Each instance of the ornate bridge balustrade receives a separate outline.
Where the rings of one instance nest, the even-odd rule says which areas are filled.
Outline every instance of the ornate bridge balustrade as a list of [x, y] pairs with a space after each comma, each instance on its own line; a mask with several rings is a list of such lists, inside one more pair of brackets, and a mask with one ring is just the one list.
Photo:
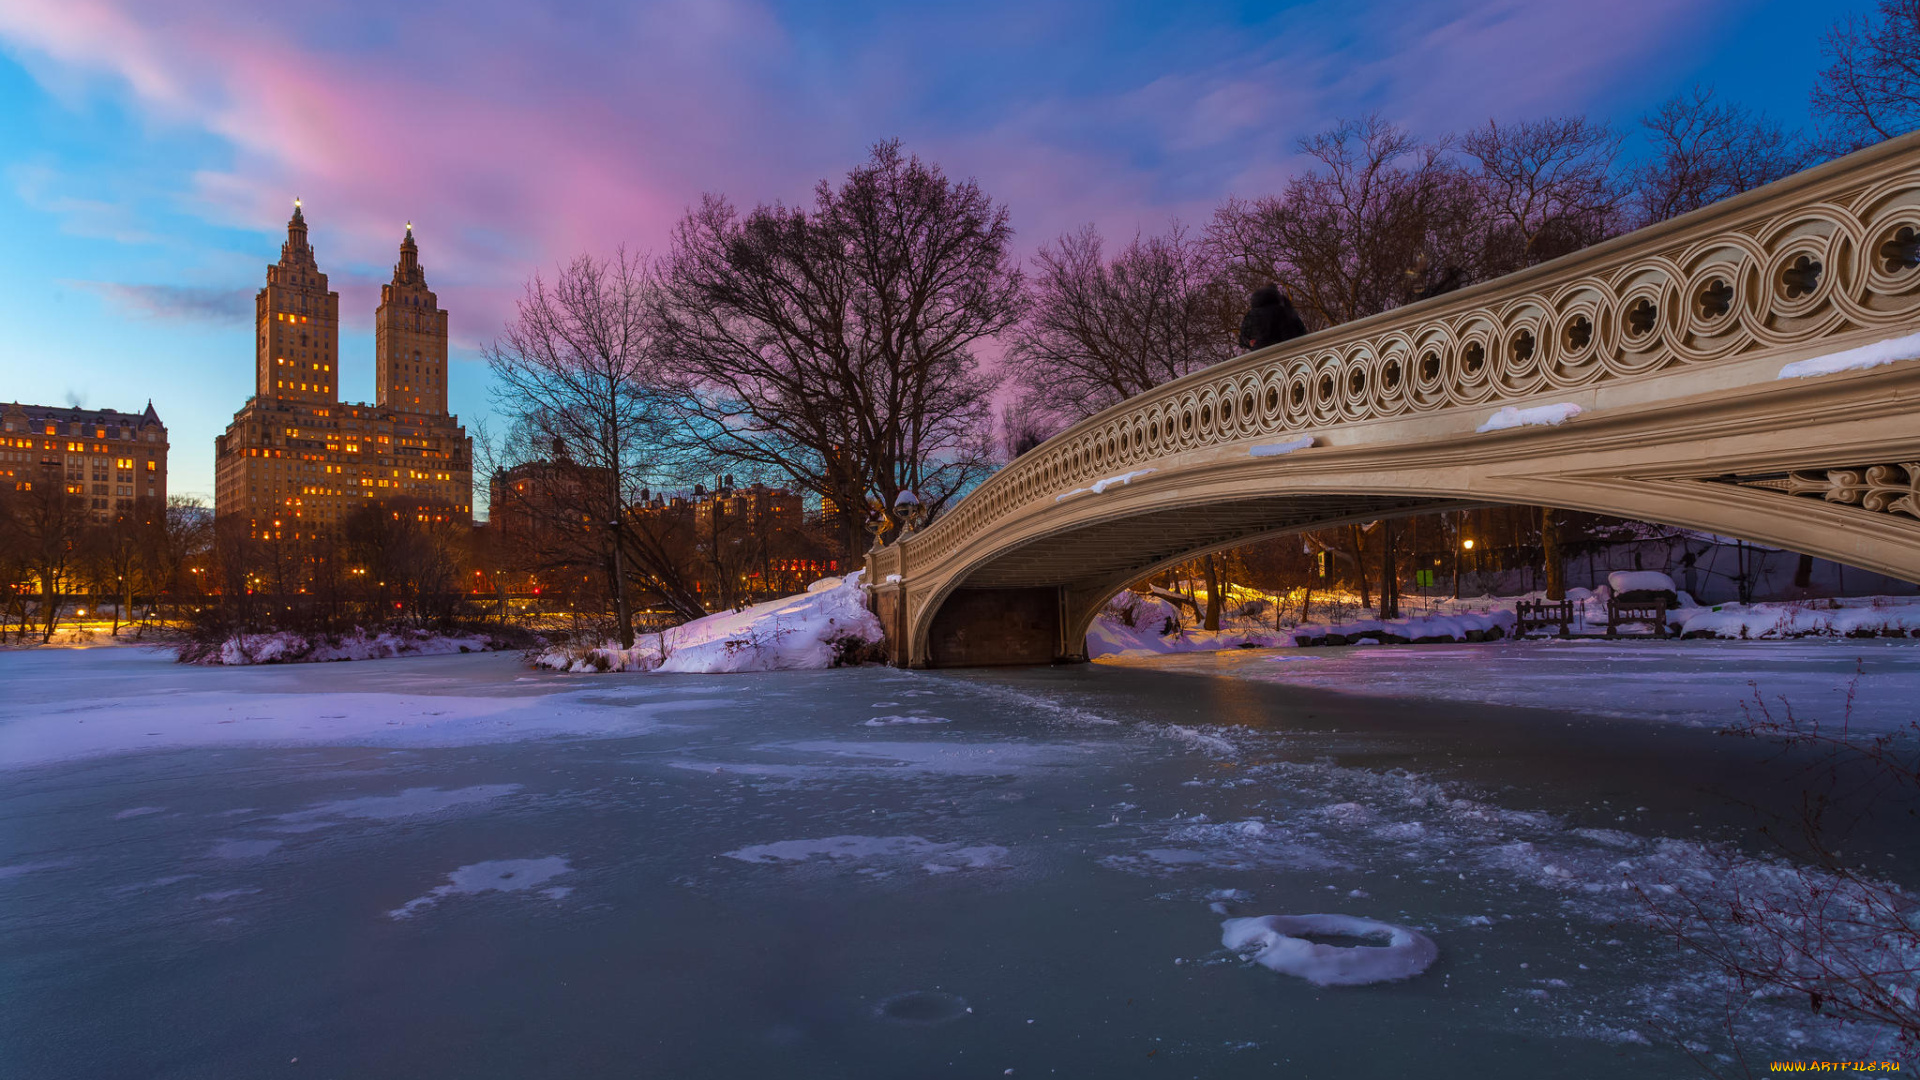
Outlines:
[[1797, 550], [1910, 579], [1920, 579], [1920, 361], [1920, 339], [1877, 346], [1870, 357], [1890, 363], [1828, 372], [1812, 360], [1920, 332], [1920, 134], [1895, 140], [1685, 216], [1515, 274], [1237, 358], [1157, 388], [1084, 421], [1011, 463], [928, 528], [868, 555], [869, 579], [899, 664], [1031, 663], [1080, 656], [1090, 618], [1116, 589], [1172, 563], [1269, 535], [1454, 507], [1508, 503], [1550, 505], [1664, 522]]

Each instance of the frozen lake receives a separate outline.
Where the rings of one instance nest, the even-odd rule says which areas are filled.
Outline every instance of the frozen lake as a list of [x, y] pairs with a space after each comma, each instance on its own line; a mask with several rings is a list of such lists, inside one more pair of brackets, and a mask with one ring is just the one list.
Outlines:
[[[1902, 642], [1254, 651], [1058, 669], [915, 673], [880, 668], [723, 676], [539, 675], [500, 655], [239, 669], [191, 669], [134, 649], [0, 653], [0, 1075], [22, 1078], [768, 1076], [1551, 1076], [1690, 1075], [1679, 1041], [1719, 1047], [1722, 995], [1695, 960], [1647, 925], [1623, 879], [1686, 873], [1724, 843], [1763, 858], [1733, 797], [1790, 803], [1793, 765], [1710, 729], [1737, 716], [1749, 683], [1831, 714], [1860, 657], [1862, 722], [1893, 725], [1920, 689], [1920, 648]], [[1402, 983], [1324, 988], [1247, 963], [1220, 947], [1225, 917], [1314, 913], [1348, 914], [1418, 928], [1440, 947], [1427, 973]], [[1765, 1054], [1807, 1058], [1851, 1049], [1798, 1005], [1749, 1019]], [[1902, 881], [1917, 876], [1911, 829], [1874, 831], [1875, 864]]]

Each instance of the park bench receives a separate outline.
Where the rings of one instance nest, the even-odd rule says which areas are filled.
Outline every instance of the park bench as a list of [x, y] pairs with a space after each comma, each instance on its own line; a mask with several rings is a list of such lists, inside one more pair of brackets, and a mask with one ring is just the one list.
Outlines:
[[1521, 601], [1516, 605], [1517, 623], [1517, 636], [1524, 637], [1532, 629], [1542, 629], [1558, 626], [1558, 636], [1563, 638], [1570, 637], [1573, 618], [1573, 602], [1569, 600], [1555, 601]]
[[1622, 624], [1649, 623], [1653, 627], [1652, 633], [1655, 638], [1666, 639], [1670, 633], [1667, 618], [1670, 602], [1664, 594], [1653, 598], [1615, 597], [1608, 599], [1607, 637], [1619, 637]]

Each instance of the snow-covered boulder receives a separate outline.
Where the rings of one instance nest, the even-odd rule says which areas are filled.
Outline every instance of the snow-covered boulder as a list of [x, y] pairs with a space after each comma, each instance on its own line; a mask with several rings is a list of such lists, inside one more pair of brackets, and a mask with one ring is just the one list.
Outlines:
[[630, 650], [611, 646], [587, 650], [553, 649], [535, 659], [538, 666], [577, 672], [635, 670], [686, 673], [727, 673], [753, 671], [822, 669], [858, 662], [885, 639], [879, 619], [868, 610], [861, 571], [839, 578], [821, 579], [801, 594], [770, 601], [735, 612], [718, 613], [639, 639]]
[[1676, 593], [1677, 589], [1673, 579], [1664, 572], [1638, 570], [1634, 571], [1614, 571], [1608, 574], [1608, 584], [1614, 595], [1619, 596], [1635, 592], [1658, 593]]

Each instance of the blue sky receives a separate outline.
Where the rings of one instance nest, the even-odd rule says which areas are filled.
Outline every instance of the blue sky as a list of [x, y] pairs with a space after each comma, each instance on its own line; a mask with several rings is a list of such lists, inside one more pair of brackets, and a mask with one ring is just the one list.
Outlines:
[[1089, 221], [1116, 235], [1158, 228], [1172, 215], [1199, 226], [1223, 197], [1271, 192], [1296, 168], [1295, 141], [1338, 118], [1376, 110], [1425, 134], [1577, 110], [1632, 129], [1643, 112], [1696, 83], [1800, 126], [1829, 25], [1869, 4], [1623, 0], [1603, 4], [1508, 1], [1128, 4], [1003, 2], [945, 5], [724, 0], [568, 6], [564, 14], [496, 0], [395, 5], [354, 0], [282, 10], [228, 0], [10, 0], [0, 8], [0, 399], [138, 410], [151, 398], [172, 430], [172, 491], [212, 497], [212, 442], [251, 390], [251, 297], [277, 253], [292, 195], [304, 196], [319, 258], [342, 296], [342, 397], [372, 398], [372, 312], [409, 218], [456, 337], [451, 405], [469, 424], [489, 411], [479, 346], [496, 334], [527, 275], [582, 251], [662, 248], [673, 221], [706, 190], [745, 202], [804, 199], [815, 180], [844, 173], [876, 139], [895, 137], [1009, 204], [1024, 250]]

